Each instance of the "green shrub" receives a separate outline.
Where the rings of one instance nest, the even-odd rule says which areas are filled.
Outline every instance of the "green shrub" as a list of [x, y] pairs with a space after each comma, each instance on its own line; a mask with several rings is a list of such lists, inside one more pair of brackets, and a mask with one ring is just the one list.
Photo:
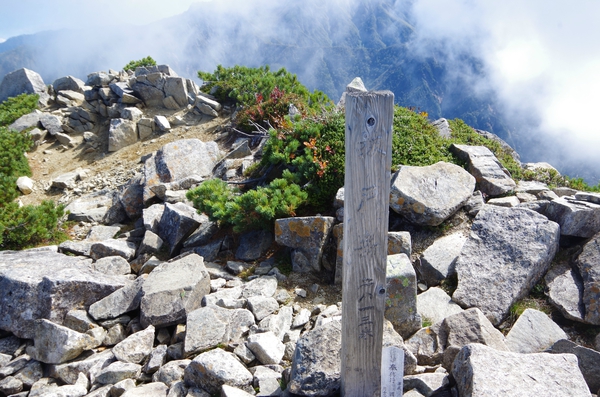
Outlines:
[[25, 134], [9, 130], [5, 127], [0, 127], [0, 208], [5, 204], [14, 200], [19, 194], [16, 184], [16, 181], [19, 176], [31, 176], [31, 171], [27, 159], [23, 154], [32, 147], [32, 139]]
[[0, 127], [7, 126], [11, 124], [23, 115], [28, 114], [37, 109], [38, 105], [39, 95], [35, 94], [22, 94], [15, 97], [11, 97], [0, 104]]
[[19, 207], [17, 203], [11, 202], [0, 208], [0, 250], [13, 249], [15, 250], [28, 248], [41, 244], [50, 244], [64, 241], [67, 237], [62, 228], [58, 226], [60, 218], [64, 215], [64, 206], [60, 205], [56, 205], [53, 201], [43, 201], [40, 205]]
[[123, 71], [135, 71], [136, 67], [141, 67], [156, 66], [157, 64], [155, 60], [150, 56], [146, 57], [136, 61], [134, 60], [130, 61], [128, 64], [123, 67]]

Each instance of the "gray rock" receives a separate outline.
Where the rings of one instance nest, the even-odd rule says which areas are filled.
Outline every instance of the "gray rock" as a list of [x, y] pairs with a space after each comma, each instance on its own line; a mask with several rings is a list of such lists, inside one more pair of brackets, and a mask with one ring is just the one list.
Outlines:
[[158, 225], [157, 234], [169, 245], [171, 255], [177, 253], [183, 245], [183, 243], [200, 224], [203, 220], [194, 208], [182, 203], [170, 204], [165, 202], [164, 210]]
[[40, 116], [40, 123], [53, 137], [56, 133], [60, 133], [64, 132], [61, 119], [57, 116], [49, 113], [42, 113]]
[[67, 172], [69, 173], [62, 174], [54, 179], [53, 179], [52, 183], [52, 187], [59, 189], [71, 189], [75, 187], [76, 182], [79, 178], [79, 174], [76, 172]]
[[[391, 255], [403, 253], [410, 257], [412, 253], [412, 242], [411, 237], [409, 232], [402, 231], [398, 232], [390, 231], [388, 234], [388, 250], [387, 254]], [[337, 274], [337, 267], [336, 272]]]
[[145, 365], [144, 364], [143, 372], [150, 374], [154, 373], [160, 369], [166, 363], [167, 357], [167, 346], [168, 345], [164, 344], [159, 345], [151, 351], [149, 358]]
[[98, 371], [116, 360], [113, 354], [109, 349], [98, 353], [88, 352], [83, 354], [76, 360], [61, 364], [49, 366], [49, 376], [58, 379], [67, 384], [75, 384], [77, 381], [80, 373], [89, 374], [95, 373], [94, 368]]
[[10, 97], [15, 97], [24, 93], [46, 95], [46, 86], [43, 80], [39, 74], [31, 70], [24, 68], [22, 68], [6, 74], [0, 84], [0, 102], [3, 102]]
[[150, 354], [152, 350], [155, 334], [155, 330], [154, 326], [150, 325], [145, 329], [131, 335], [113, 347], [113, 353], [119, 361], [138, 364], [142, 363]]
[[417, 311], [421, 316], [424, 323], [427, 322], [434, 324], [440, 322], [448, 316], [462, 312], [463, 310], [459, 305], [452, 301], [451, 297], [443, 290], [441, 288], [433, 287], [422, 293], [417, 296]]
[[[416, 390], [424, 396], [431, 396], [434, 391], [447, 384], [448, 384], [448, 376], [444, 373], [424, 373], [413, 375], [405, 376], [403, 380], [404, 385], [404, 390]], [[406, 397], [406, 394], [402, 395]]]
[[219, 149], [216, 142], [203, 142], [198, 139], [185, 139], [169, 143], [164, 146], [144, 163], [144, 175], [145, 179], [144, 192], [144, 203], [152, 198], [154, 194], [150, 189], [152, 186], [184, 179], [191, 176], [196, 176], [202, 178], [210, 176], [219, 156]]
[[292, 325], [293, 309], [289, 306], [282, 306], [277, 314], [273, 314], [262, 319], [259, 324], [259, 328], [262, 330], [272, 331], [277, 337], [278, 335], [279, 340], [283, 340], [285, 335], [290, 329]]
[[91, 270], [91, 260], [80, 257], [72, 257], [58, 253], [30, 250], [28, 251], [5, 251], [0, 254], [0, 305], [2, 312], [0, 319], [0, 329], [7, 330], [20, 337], [29, 339], [33, 338], [35, 320], [44, 318], [61, 324], [66, 313], [74, 307], [87, 307], [125, 285], [123, 279], [107, 275]]
[[396, 332], [391, 322], [385, 319], [384, 318], [382, 348], [390, 347], [396, 347], [403, 350], [404, 354], [404, 375], [407, 375], [415, 373], [417, 368], [417, 360], [416, 358], [404, 343], [401, 335]]
[[18, 188], [21, 192], [22, 193], [26, 195], [32, 193], [33, 191], [34, 185], [34, 181], [30, 178], [26, 176], [22, 176], [17, 179], [16, 183]]
[[108, 141], [108, 151], [113, 152], [130, 145], [134, 144], [138, 139], [136, 125], [134, 121], [123, 119], [112, 119], [110, 123]]
[[92, 304], [89, 308], [89, 314], [96, 320], [101, 320], [115, 318], [125, 313], [129, 312], [138, 308], [140, 304], [143, 294], [142, 287], [147, 277], [146, 275], [142, 275], [133, 282], [129, 283], [122, 288], [114, 292]]
[[585, 312], [585, 307], [583, 303], [583, 281], [579, 273], [568, 264], [557, 264], [548, 271], [544, 278], [547, 288], [546, 294], [550, 303], [558, 309], [565, 318], [576, 321], [584, 322]]
[[575, 199], [582, 201], [586, 201], [587, 202], [596, 204], [600, 204], [600, 194], [598, 193], [586, 192], [577, 192], [575, 195]]
[[146, 230], [144, 237], [138, 249], [137, 254], [139, 256], [145, 254], [149, 254], [151, 255], [157, 253], [161, 248], [163, 244], [163, 240], [157, 235], [150, 230]]
[[234, 354], [225, 351], [219, 348], [201, 354], [194, 359], [186, 369], [184, 378], [187, 383], [201, 388], [211, 393], [219, 393], [222, 385], [227, 385], [240, 388], [243, 388], [251, 384], [253, 378], [251, 373], [239, 362]]
[[295, 316], [292, 325], [293, 328], [301, 327], [309, 321], [311, 316], [311, 311], [307, 309], [303, 308], [302, 308], [299, 313]]
[[112, 275], [125, 275], [131, 273], [131, 269], [128, 261], [120, 256], [110, 256], [101, 258], [96, 261], [93, 266], [95, 270], [105, 274]]
[[499, 324], [508, 313], [512, 304], [526, 295], [541, 278], [547, 270], [558, 248], [559, 236], [559, 225], [528, 209], [485, 206], [476, 217], [472, 226], [470, 235], [463, 248], [455, 266], [458, 277], [458, 286], [453, 295], [453, 300], [465, 307], [479, 307], [494, 324]]
[[9, 129], [18, 131], [19, 132], [23, 131], [27, 129], [40, 126], [40, 118], [42, 114], [39, 110], [35, 110], [32, 112], [24, 115], [19, 118], [14, 122], [8, 126]]
[[0, 353], [5, 354], [11, 356], [13, 356], [18, 349], [21, 344], [20, 340], [16, 336], [12, 335], [14, 336], [8, 336], [0, 339]]
[[110, 394], [110, 395], [114, 397], [118, 397], [122, 396], [125, 392], [136, 387], [135, 381], [131, 379], [124, 379], [111, 387]]
[[113, 346], [125, 339], [127, 335], [124, 326], [121, 324], [115, 324], [108, 329], [107, 334], [103, 342], [103, 345], [108, 346]]
[[0, 377], [4, 377], [8, 376], [13, 375], [27, 366], [33, 359], [27, 354], [21, 354], [7, 364], [0, 368]]
[[452, 131], [448, 122], [445, 118], [441, 118], [432, 122], [432, 127], [433, 126], [438, 130], [438, 134], [443, 137], [448, 138], [452, 137], [451, 136]]
[[11, 376], [8, 376], [0, 381], [0, 393], [6, 396], [13, 395], [20, 393], [23, 389], [23, 382]]
[[140, 376], [141, 372], [141, 365], [132, 363], [127, 363], [116, 361], [103, 368], [98, 374], [95, 378], [95, 381], [101, 384], [114, 384], [119, 382], [125, 379], [136, 379]]
[[141, 120], [143, 116], [143, 112], [139, 109], [135, 107], [125, 107], [121, 112], [121, 118], [137, 122]]
[[482, 194], [478, 189], [473, 194], [467, 201], [464, 206], [465, 211], [472, 217], [476, 216], [478, 212], [482, 209], [485, 203]]
[[301, 272], [320, 271], [323, 248], [331, 232], [334, 220], [332, 217], [315, 216], [313, 217], [302, 217], [279, 219], [275, 220], [275, 239], [278, 244], [292, 248], [292, 264], [294, 272]]
[[418, 225], [424, 225], [437, 226], [456, 212], [471, 196], [475, 187], [475, 178], [459, 166], [443, 162], [439, 162], [433, 165], [422, 167], [402, 166], [392, 179], [390, 193], [390, 208], [410, 221]]
[[222, 105], [216, 101], [207, 97], [202, 95], [198, 95], [196, 98], [196, 106], [201, 103], [205, 104], [209, 106], [218, 112], [222, 109]]
[[154, 132], [155, 125], [154, 120], [150, 118], [146, 118], [142, 117], [138, 122], [137, 125], [139, 138], [140, 140], [144, 140], [151, 136]]
[[184, 372], [187, 367], [191, 362], [191, 360], [186, 359], [182, 360], [178, 360], [170, 361], [164, 365], [159, 368], [157, 372], [153, 375], [152, 380], [155, 382], [161, 382], [165, 384], [170, 387], [180, 381], [184, 380]]
[[197, 102], [196, 104], [196, 108], [200, 111], [200, 113], [207, 115], [211, 117], [218, 117], [218, 112], [215, 111], [212, 107], [205, 103], [201, 102]]
[[579, 368], [590, 390], [596, 390], [600, 389], [600, 352], [578, 345], [568, 340], [564, 339], [556, 342], [548, 351], [549, 353], [562, 354], [567, 353], [574, 354], [577, 358]]
[[484, 146], [473, 146], [452, 144], [450, 150], [463, 160], [468, 162], [469, 166], [469, 171], [475, 178], [477, 182], [477, 189], [490, 196], [499, 196], [514, 190], [516, 186], [516, 184], [507, 171], [488, 148]]
[[548, 204], [543, 214], [547, 216], [550, 220], [557, 222], [560, 226], [561, 235], [589, 238], [600, 232], [600, 205], [585, 201], [578, 200], [572, 197], [567, 196], [552, 200]]
[[515, 196], [507, 196], [509, 197], [493, 198], [489, 200], [488, 200], [487, 204], [492, 205], [494, 205], [504, 207], [518, 207], [521, 202], [519, 198]]
[[307, 332], [298, 340], [293, 359], [288, 390], [292, 393], [308, 396], [328, 396], [340, 390], [341, 354], [341, 322], [335, 320], [329, 323]]
[[32, 385], [43, 377], [44, 373], [44, 369], [39, 361], [31, 360], [26, 366], [17, 372], [13, 375], [15, 379], [21, 381], [25, 388], [31, 388]]
[[277, 289], [277, 278], [270, 276], [263, 276], [250, 281], [246, 284], [245, 284], [241, 295], [245, 298], [249, 298], [255, 296], [273, 297]]
[[75, 77], [69, 75], [69, 76], [59, 78], [55, 80], [52, 84], [53, 87], [56, 92], [67, 90], [75, 91], [83, 94], [84, 90], [85, 83], [81, 80]]
[[68, 385], [60, 386], [55, 388], [48, 394], [45, 393], [41, 396], [45, 396], [49, 395], [51, 396], [72, 397], [82, 397], [86, 395], [88, 391], [89, 382], [87, 378], [84, 374], [79, 374], [76, 382], [72, 385]]
[[143, 286], [144, 295], [141, 301], [141, 323], [144, 327], [151, 324], [157, 327], [161, 327], [184, 322], [188, 313], [200, 307], [202, 298], [210, 292], [210, 279], [203, 262], [203, 258], [195, 254], [191, 254], [171, 262], [162, 263], [151, 272]]
[[126, 219], [127, 215], [119, 207], [114, 205], [118, 202], [118, 197], [117, 192], [106, 190], [102, 190], [97, 192], [91, 193], [73, 201], [65, 207], [65, 212], [69, 212], [68, 220], [75, 221], [92, 222], [96, 222], [108, 224], [112, 224], [120, 222]]
[[180, 109], [188, 105], [188, 93], [187, 88], [186, 79], [179, 77], [170, 77], [172, 76], [166, 78], [164, 87], [164, 91], [165, 97], [172, 96]]
[[452, 367], [452, 374], [456, 381], [459, 395], [464, 396], [474, 396], [535, 397], [541, 396], [556, 397], [570, 396], [575, 397], [591, 396], [589, 390], [577, 365], [577, 359], [572, 355], [566, 354], [554, 355], [545, 353], [522, 354], [497, 351], [492, 348], [478, 344], [471, 344], [462, 348], [456, 358]]
[[577, 258], [576, 264], [583, 281], [583, 293], [582, 300], [585, 307], [585, 321], [592, 324], [600, 325], [600, 233], [597, 233], [594, 237], [589, 240], [583, 247], [582, 251]]
[[237, 343], [241, 342], [242, 338], [255, 323], [253, 315], [247, 309], [226, 309], [216, 306], [206, 306], [189, 313], [186, 325], [186, 333], [184, 345], [184, 354], [189, 355], [201, 351], [216, 347], [220, 344]]
[[90, 248], [90, 257], [96, 260], [106, 257], [119, 256], [127, 260], [130, 260], [134, 258], [137, 246], [132, 242], [119, 239], [111, 239], [93, 243]]
[[27, 349], [30, 356], [39, 361], [49, 364], [59, 364], [74, 359], [84, 351], [99, 346], [89, 335], [80, 333], [63, 326], [54, 323], [45, 319], [36, 320], [34, 337], [34, 347]]
[[166, 132], [170, 130], [171, 126], [169, 122], [166, 117], [161, 115], [158, 115], [154, 117], [154, 121], [158, 130], [162, 132]]
[[541, 352], [549, 348], [556, 342], [562, 339], [568, 339], [568, 335], [554, 322], [544, 313], [537, 310], [527, 308], [519, 317], [506, 337], [506, 344], [510, 351], [517, 353], [534, 353]]
[[279, 307], [278, 302], [272, 297], [256, 296], [252, 296], [247, 299], [248, 307], [255, 317], [257, 321], [260, 321], [269, 315], [275, 312]]
[[416, 269], [420, 276], [420, 280], [425, 281], [429, 287], [437, 285], [444, 279], [456, 274], [454, 266], [457, 259], [467, 238], [462, 233], [458, 232], [444, 236], [438, 239], [424, 251], [420, 259], [417, 263]]
[[142, 99], [147, 107], [159, 107], [163, 105], [164, 94], [162, 90], [151, 85], [136, 83], [132, 87], [134, 94]]
[[127, 390], [121, 397], [145, 397], [149, 396], [156, 397], [167, 397], [168, 387], [164, 383], [160, 382], [154, 382], [141, 385], [132, 389]]
[[108, 75], [106, 72], [101, 71], [99, 72], [95, 72], [87, 75], [87, 80], [85, 84], [85, 85], [92, 86], [106, 86], [112, 81], [114, 77]]
[[236, 259], [247, 261], [252, 261], [258, 259], [264, 255], [273, 243], [274, 240], [273, 235], [270, 231], [264, 230], [258, 230], [245, 233], [240, 236], [240, 240], [236, 254]]
[[70, 310], [66, 315], [62, 325], [80, 333], [85, 333], [91, 329], [98, 326], [85, 310]]
[[269, 332], [255, 334], [248, 336], [247, 346], [263, 365], [272, 364], [279, 364], [284, 355], [285, 347], [278, 337], [273, 332], [269, 331]]
[[417, 311], [417, 285], [416, 274], [408, 257], [404, 254], [396, 254], [387, 257], [386, 276], [386, 295], [385, 318], [391, 321], [396, 331], [405, 338], [413, 334], [421, 328], [421, 317]]

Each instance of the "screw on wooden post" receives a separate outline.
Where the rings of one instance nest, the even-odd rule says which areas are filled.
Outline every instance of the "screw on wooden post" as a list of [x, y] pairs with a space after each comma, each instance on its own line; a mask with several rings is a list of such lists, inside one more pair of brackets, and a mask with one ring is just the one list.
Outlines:
[[345, 165], [345, 197], [344, 210], [342, 336], [341, 369], [341, 395], [345, 397], [363, 397], [380, 396], [383, 326], [386, 292], [387, 241], [391, 160], [392, 126], [394, 106], [394, 94], [388, 91], [378, 92], [362, 92], [348, 93], [346, 97]]

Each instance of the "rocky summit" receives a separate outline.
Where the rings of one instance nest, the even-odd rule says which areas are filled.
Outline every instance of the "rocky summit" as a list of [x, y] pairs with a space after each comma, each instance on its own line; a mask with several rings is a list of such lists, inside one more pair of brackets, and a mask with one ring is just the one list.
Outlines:
[[[265, 139], [245, 135], [229, 127], [236, 109], [200, 91], [194, 81], [178, 76], [168, 65], [160, 65], [127, 72], [94, 72], [84, 81], [68, 75], [47, 86], [35, 72], [23, 69], [5, 76], [0, 89], [3, 98], [24, 92], [39, 93], [41, 110], [21, 117], [10, 128], [28, 132], [36, 141], [36, 149], [28, 154], [34, 176], [17, 181], [25, 204], [52, 197], [67, 206], [71, 238], [57, 246], [0, 252], [0, 396], [130, 397], [135, 396], [335, 396], [340, 392], [341, 353], [344, 192], [341, 188], [327, 213], [278, 219], [272, 229], [235, 234], [195, 210], [185, 193], [209, 178], [237, 183], [244, 179], [243, 171], [260, 160]], [[466, 163], [465, 169], [443, 161], [427, 167], [402, 166], [391, 177], [385, 316], [382, 345], [404, 351], [404, 396], [596, 396], [600, 388], [600, 195], [563, 188], [553, 189], [541, 182], [515, 181], [487, 147], [455, 145], [452, 150]], [[441, 134], [449, 134], [450, 124], [436, 121]]]

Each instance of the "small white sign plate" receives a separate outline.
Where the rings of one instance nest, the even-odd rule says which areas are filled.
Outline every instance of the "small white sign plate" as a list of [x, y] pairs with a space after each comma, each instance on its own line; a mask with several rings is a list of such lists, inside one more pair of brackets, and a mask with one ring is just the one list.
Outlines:
[[382, 354], [381, 379], [381, 397], [401, 397], [403, 393], [404, 355], [404, 351], [397, 347], [391, 346], [383, 349]]

